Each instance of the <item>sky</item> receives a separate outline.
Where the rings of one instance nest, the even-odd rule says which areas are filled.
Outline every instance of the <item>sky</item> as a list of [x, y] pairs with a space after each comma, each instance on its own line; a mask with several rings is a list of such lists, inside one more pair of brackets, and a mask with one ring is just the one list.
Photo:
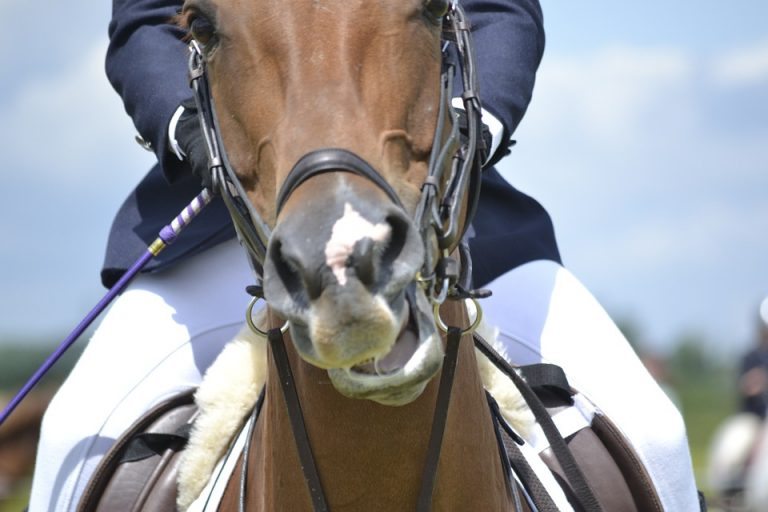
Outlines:
[[[502, 172], [517, 187], [538, 199], [551, 213], [565, 264], [580, 278], [617, 321], [634, 323], [645, 345], [659, 352], [670, 351], [683, 336], [697, 335], [715, 352], [734, 355], [753, 342], [759, 301], [768, 294], [768, 24], [768, 1], [754, 0], [726, 3], [703, 0], [624, 2], [543, 2], [548, 43], [531, 105], [515, 136], [519, 144], [501, 165]], [[0, 0], [0, 142], [3, 164], [0, 209], [0, 345], [21, 337], [58, 343], [104, 294], [97, 277], [113, 213], [153, 161], [133, 140], [135, 130], [103, 73], [110, 3]]]

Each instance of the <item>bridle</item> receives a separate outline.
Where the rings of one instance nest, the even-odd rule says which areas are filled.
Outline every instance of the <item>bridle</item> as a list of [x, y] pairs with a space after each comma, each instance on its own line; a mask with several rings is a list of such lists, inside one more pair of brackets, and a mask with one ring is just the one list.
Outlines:
[[[468, 25], [462, 7], [452, 1], [443, 19], [443, 59], [438, 116], [426, 178], [423, 184], [414, 219], [425, 244], [425, 259], [418, 280], [433, 303], [440, 304], [457, 285], [462, 289], [469, 289], [468, 264], [462, 267], [466, 270], [459, 276], [458, 267], [448, 254], [459, 244], [474, 214], [479, 197], [483, 152], [481, 130], [481, 106], [478, 94], [474, 55]], [[247, 252], [258, 283], [262, 280], [264, 263], [271, 231], [249, 200], [227, 156], [220, 132], [213, 99], [210, 90], [204, 53], [196, 41], [190, 42], [189, 73], [202, 131], [207, 149], [214, 190], [220, 194], [230, 214], [239, 239]], [[373, 167], [354, 153], [338, 148], [325, 148], [307, 154], [295, 164], [278, 192], [276, 215], [293, 191], [309, 178], [324, 172], [351, 172], [367, 179], [382, 189], [393, 202], [401, 207], [400, 200], [389, 185]], [[467, 118], [466, 143], [460, 144], [457, 115], [450, 101], [456, 67], [461, 71], [463, 87], [462, 97]], [[466, 196], [468, 201], [462, 229], [462, 200]], [[452, 116], [449, 133], [444, 133], [446, 116]], [[431, 232], [436, 236], [437, 244], [428, 243]]]
[[[475, 61], [468, 24], [463, 10], [455, 0], [449, 3], [447, 11], [442, 17], [443, 33], [443, 62], [437, 123], [427, 173], [413, 219], [425, 244], [425, 259], [417, 281], [433, 304], [439, 321], [438, 306], [450, 295], [458, 298], [470, 296], [471, 266], [463, 237], [476, 209], [479, 193], [484, 150], [481, 135], [481, 106], [478, 94]], [[221, 196], [229, 212], [239, 239], [248, 254], [257, 282], [254, 294], [259, 294], [271, 231], [249, 200], [227, 156], [221, 137], [202, 50], [193, 40], [190, 44], [189, 72], [202, 131], [208, 152], [213, 187]], [[369, 180], [385, 193], [393, 203], [403, 208], [399, 198], [392, 188], [370, 164], [350, 151], [337, 148], [324, 148], [304, 155], [292, 168], [278, 192], [276, 206], [276, 216], [293, 191], [311, 177], [327, 172], [349, 172]], [[284, 345], [281, 329], [272, 329], [265, 333], [273, 352], [303, 470], [315, 511], [324, 511], [328, 508], [309, 442]], [[421, 512], [430, 510], [460, 339], [468, 331], [442, 325], [447, 334], [447, 344], [417, 508]], [[463, 90], [462, 98], [467, 119], [467, 134], [464, 142], [460, 143], [457, 114], [451, 104], [454, 75], [457, 68], [461, 71]], [[245, 487], [248, 457], [246, 452], [241, 475], [241, 510], [245, 508]], [[459, 264], [449, 255], [456, 247], [460, 248], [463, 264]], [[451, 116], [450, 130], [445, 134], [446, 116]], [[465, 196], [467, 200], [462, 229], [462, 207]], [[436, 244], [430, 243], [431, 235], [436, 238]]]

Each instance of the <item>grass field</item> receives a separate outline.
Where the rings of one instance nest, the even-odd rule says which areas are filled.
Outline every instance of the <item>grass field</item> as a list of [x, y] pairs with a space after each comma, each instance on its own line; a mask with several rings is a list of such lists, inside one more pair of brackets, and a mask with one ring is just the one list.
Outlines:
[[730, 372], [724, 371], [719, 374], [706, 376], [681, 383], [678, 388], [678, 393], [687, 428], [692, 458], [698, 486], [709, 498], [711, 497], [707, 486], [706, 471], [709, 447], [713, 434], [722, 421], [729, 415], [733, 413], [736, 407], [733, 380]]
[[28, 494], [29, 482], [24, 482], [17, 487], [7, 499], [0, 501], [0, 512], [20, 512], [24, 510], [28, 502]]

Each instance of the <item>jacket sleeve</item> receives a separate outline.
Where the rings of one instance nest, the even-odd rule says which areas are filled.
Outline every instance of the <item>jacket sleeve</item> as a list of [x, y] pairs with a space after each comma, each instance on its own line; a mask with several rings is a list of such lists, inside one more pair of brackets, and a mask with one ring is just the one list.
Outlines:
[[538, 0], [461, 0], [471, 26], [478, 72], [479, 92], [483, 107], [496, 117], [504, 127], [504, 134], [499, 151], [506, 151], [511, 137], [522, 118], [530, 101], [535, 80], [535, 75], [543, 54], [545, 42], [542, 11]]
[[108, 31], [109, 43], [106, 59], [106, 74], [111, 84], [122, 99], [126, 111], [132, 119], [139, 134], [144, 140], [150, 142], [166, 178], [172, 181], [183, 173], [189, 172], [186, 163], [179, 161], [175, 154], [169, 150], [168, 127], [171, 117], [182, 101], [192, 96], [188, 81], [187, 65], [188, 59], [187, 44], [183, 41], [184, 31], [175, 25], [173, 18], [180, 10], [182, 2], [171, 0], [114, 0], [111, 20]]

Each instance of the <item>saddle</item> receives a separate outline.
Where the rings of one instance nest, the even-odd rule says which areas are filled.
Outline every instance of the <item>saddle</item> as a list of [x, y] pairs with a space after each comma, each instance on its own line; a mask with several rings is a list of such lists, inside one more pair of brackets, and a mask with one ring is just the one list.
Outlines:
[[121, 436], [102, 460], [82, 496], [77, 511], [126, 511], [165, 512], [176, 510], [176, 485], [181, 452], [187, 444], [192, 423], [198, 409], [194, 402], [194, 389], [172, 397], [152, 409], [139, 419]]
[[[587, 485], [602, 510], [614, 512], [650, 512], [663, 510], [653, 484], [638, 456], [616, 425], [570, 387], [562, 369], [554, 365], [541, 364], [517, 368], [517, 378], [510, 376], [534, 414], [536, 422], [526, 441], [510, 427], [495, 399], [489, 393], [487, 402], [495, 424], [501, 462], [507, 470], [510, 484], [520, 496], [518, 509], [551, 512], [562, 510], [590, 510], [590, 504], [582, 505], [580, 486]], [[180, 455], [189, 437], [190, 428], [197, 412], [192, 390], [169, 399], [144, 415], [120, 438], [102, 461], [87, 488], [78, 507], [79, 512], [126, 510], [164, 511], [175, 510]], [[573, 472], [582, 475], [574, 479]]]

